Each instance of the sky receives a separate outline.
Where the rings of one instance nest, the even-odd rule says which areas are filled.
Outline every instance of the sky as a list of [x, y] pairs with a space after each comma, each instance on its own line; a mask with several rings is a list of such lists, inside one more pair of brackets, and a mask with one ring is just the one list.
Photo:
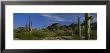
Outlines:
[[[60, 23], [62, 25], [70, 25], [72, 23], [77, 23], [77, 18], [79, 15], [81, 24], [85, 19], [85, 13], [15, 13], [13, 14], [14, 18], [13, 17], [14, 21], [13, 19], [14, 23], [14, 28], [23, 27], [25, 27], [26, 23], [27, 21], [28, 23], [28, 19], [30, 15], [30, 17], [32, 22], [32, 28], [44, 28], [53, 24], [54, 23]], [[97, 22], [97, 13], [90, 13], [91, 17], [92, 15], [94, 19], [93, 18], [92, 22]]]

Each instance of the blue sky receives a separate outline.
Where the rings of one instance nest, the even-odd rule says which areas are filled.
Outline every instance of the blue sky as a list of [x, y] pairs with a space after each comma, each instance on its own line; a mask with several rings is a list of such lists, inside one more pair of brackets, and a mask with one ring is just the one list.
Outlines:
[[[29, 15], [31, 17], [32, 25], [33, 28], [44, 28], [48, 26], [53, 24], [54, 23], [59, 23], [63, 25], [68, 25], [72, 23], [77, 23], [77, 17], [80, 16], [81, 23], [82, 22], [83, 22], [85, 18], [85, 17], [84, 13], [15, 13], [13, 14], [14, 18], [14, 28], [21, 27], [25, 27], [26, 23], [27, 22], [28, 22]], [[97, 22], [97, 14], [95, 13], [90, 13], [90, 16], [91, 14], [94, 18], [92, 22]]]

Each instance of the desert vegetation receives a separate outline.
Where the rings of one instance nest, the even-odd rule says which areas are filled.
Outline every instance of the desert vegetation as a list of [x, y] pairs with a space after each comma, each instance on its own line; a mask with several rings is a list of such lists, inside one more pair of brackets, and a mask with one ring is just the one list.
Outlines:
[[36, 28], [32, 28], [31, 23], [31, 21], [28, 22], [30, 23], [28, 28], [26, 23], [26, 27], [19, 27], [15, 29], [14, 30], [14, 40], [96, 40], [97, 38], [97, 22], [91, 22], [93, 18], [92, 16], [88, 16], [88, 13], [86, 13], [85, 15], [85, 19], [82, 24], [80, 21], [81, 20], [79, 16], [77, 18], [78, 23], [72, 23], [69, 25], [63, 25], [59, 23], [53, 23], [53, 24], [48, 26], [45, 28], [40, 29]]

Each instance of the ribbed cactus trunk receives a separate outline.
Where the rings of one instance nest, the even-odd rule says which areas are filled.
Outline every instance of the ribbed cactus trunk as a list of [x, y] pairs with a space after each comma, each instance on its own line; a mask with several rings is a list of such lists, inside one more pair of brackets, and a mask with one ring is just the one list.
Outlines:
[[85, 13], [85, 38], [86, 40], [90, 39], [90, 34], [91, 26], [90, 28], [91, 20], [92, 16], [89, 15], [91, 14]]
[[33, 31], [32, 30], [32, 23], [29, 15], [29, 32]]
[[80, 21], [80, 17], [78, 15], [78, 34], [80, 38], [81, 36], [81, 28]]

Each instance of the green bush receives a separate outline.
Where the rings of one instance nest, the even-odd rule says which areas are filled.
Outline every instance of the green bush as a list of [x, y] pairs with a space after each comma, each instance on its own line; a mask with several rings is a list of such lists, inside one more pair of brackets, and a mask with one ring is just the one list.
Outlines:
[[97, 38], [97, 30], [91, 30], [91, 39], [96, 40]]
[[[77, 31], [77, 27], [74, 27], [76, 28], [72, 31], [70, 27], [66, 27], [64, 31], [64, 29], [58, 29], [52, 30], [44, 28], [46, 29], [32, 29], [32, 31], [31, 32], [27, 31], [27, 29], [23, 27], [19, 27], [21, 28], [14, 29], [14, 39], [17, 40], [83, 40], [85, 39], [81, 37], [78, 37], [80, 36], [76, 33]], [[91, 35], [91, 39], [96, 40], [97, 38], [97, 30], [91, 30], [91, 34], [89, 35]], [[85, 37], [85, 30], [83, 27], [81, 30], [81, 34], [84, 38]]]

